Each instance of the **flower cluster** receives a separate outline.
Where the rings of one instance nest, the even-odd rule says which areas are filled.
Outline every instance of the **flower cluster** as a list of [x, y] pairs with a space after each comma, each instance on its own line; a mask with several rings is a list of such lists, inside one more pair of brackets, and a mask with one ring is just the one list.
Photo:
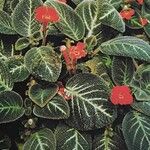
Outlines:
[[125, 9], [121, 10], [120, 14], [123, 19], [130, 20], [135, 13], [134, 9], [128, 8], [130, 9]]
[[84, 43], [80, 42], [78, 42], [76, 46], [71, 46], [67, 48], [67, 47], [63, 45], [63, 46], [60, 47], [60, 50], [63, 56], [67, 66], [68, 70], [70, 70], [74, 69], [76, 63], [78, 59], [79, 59], [86, 56], [87, 54], [87, 52], [85, 50], [86, 45]]
[[122, 105], [128, 105], [133, 103], [133, 97], [131, 93], [131, 91], [128, 86], [122, 85], [124, 86], [116, 86], [112, 88], [114, 89], [112, 89], [110, 98], [112, 103], [115, 105], [119, 104]]

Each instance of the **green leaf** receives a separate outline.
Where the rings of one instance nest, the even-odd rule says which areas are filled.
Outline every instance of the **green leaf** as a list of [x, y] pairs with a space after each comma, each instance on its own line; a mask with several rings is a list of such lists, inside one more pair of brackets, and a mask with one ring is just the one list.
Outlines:
[[115, 84], [120, 85], [129, 85], [129, 84], [131, 81], [132, 80], [135, 68], [133, 62], [131, 58], [119, 57], [114, 57], [112, 63], [112, 74], [113, 82], [114, 80]]
[[31, 100], [36, 104], [41, 107], [44, 107], [56, 94], [58, 90], [58, 86], [55, 84], [42, 85], [38, 84], [35, 84], [29, 88], [28, 94]]
[[136, 110], [148, 116], [150, 116], [150, 102], [140, 102], [134, 101], [134, 102], [131, 106]]
[[4, 7], [5, 0], [0, 0], [0, 10], [3, 10], [3, 5]]
[[121, 0], [108, 0], [110, 4], [111, 4], [117, 9], [120, 7], [123, 1]]
[[4, 62], [0, 61], [0, 92], [3, 91], [11, 91], [13, 87], [13, 82], [9, 72], [8, 66], [6, 66], [6, 64]]
[[42, 129], [37, 132], [36, 132], [30, 136], [30, 137], [25, 143], [23, 147], [23, 150], [56, 150], [56, 141], [55, 137], [53, 133], [50, 129], [46, 128], [45, 128], [43, 129]]
[[27, 67], [27, 68], [31, 73], [39, 75], [42, 79], [51, 82], [56, 82], [60, 74], [62, 65], [60, 57], [58, 56], [56, 52], [55, 53], [51, 47], [42, 46], [42, 47], [37, 48], [35, 47], [31, 49], [26, 53], [25, 58], [25, 64]]
[[96, 2], [94, 1], [84, 1], [80, 3], [77, 7], [75, 11], [80, 15], [85, 25], [86, 29], [86, 36], [89, 37], [93, 35], [95, 35], [96, 38], [100, 40], [102, 37], [101, 32], [102, 34], [101, 24], [101, 20], [99, 20], [99, 16], [98, 11], [96, 6]]
[[84, 34], [85, 34], [85, 30], [83, 22], [76, 12], [74, 12], [74, 10], [68, 5], [54, 1], [55, 0], [47, 0], [45, 3], [46, 5], [54, 7], [58, 12], [59, 16], [60, 16], [60, 20], [56, 25], [60, 30], [62, 33], [75, 40], [78, 41], [83, 38]]
[[7, 34], [16, 34], [15, 30], [13, 29], [11, 17], [5, 12], [1, 10], [0, 11], [0, 33]]
[[6, 135], [4, 135], [4, 133], [0, 131], [0, 149], [3, 150], [9, 150], [11, 147], [11, 139]]
[[19, 51], [25, 49], [23, 48], [27, 48], [30, 44], [30, 42], [28, 38], [22, 37], [24, 38], [20, 38], [16, 41], [15, 46], [15, 50]]
[[150, 145], [150, 118], [140, 113], [136, 112], [129, 112], [125, 117], [122, 124], [124, 138], [128, 148], [128, 150], [148, 150]]
[[35, 105], [33, 111], [33, 113], [37, 116], [42, 118], [53, 119], [64, 119], [68, 118], [70, 114], [70, 110], [68, 104], [64, 98], [60, 96], [57, 95], [51, 99], [45, 107], [41, 108], [39, 106]]
[[121, 36], [123, 37], [118, 37], [108, 41], [101, 44], [100, 49], [101, 47], [101, 52], [108, 55], [122, 56], [127, 57], [135, 58], [140, 60], [144, 60], [150, 62], [150, 45], [146, 42], [138, 38], [130, 36]]
[[73, 3], [77, 5], [83, 1], [85, 0], [71, 0]]
[[109, 26], [121, 32], [125, 32], [125, 24], [122, 18], [118, 12], [113, 6], [113, 5], [109, 3], [105, 0], [97, 0], [97, 7], [99, 16], [99, 20], [101, 20], [102, 24]]
[[26, 67], [24, 63], [24, 58], [20, 56], [13, 56], [15, 57], [10, 57], [7, 62], [10, 74], [12, 78], [13, 82], [20, 82], [25, 80], [30, 74]]
[[122, 139], [118, 134], [114, 132], [112, 128], [106, 128], [103, 134], [99, 134], [94, 137], [93, 145], [93, 149], [91, 150], [125, 150], [125, 144]]
[[34, 32], [39, 30], [40, 28], [40, 23], [39, 23], [35, 20], [34, 13], [35, 8], [41, 5], [42, 5], [42, 1], [40, 0], [21, 0], [16, 7], [13, 12], [12, 19], [14, 27], [17, 33], [21, 35], [26, 37], [30, 37]]
[[21, 117], [24, 114], [23, 101], [21, 97], [18, 93], [11, 91], [5, 91], [0, 93], [0, 123], [5, 123], [14, 121]]
[[140, 66], [139, 66], [135, 74], [134, 75], [133, 79], [130, 85], [132, 88], [133, 86], [134, 92], [134, 94], [136, 98], [136, 100], [141, 101], [150, 101], [150, 65], [142, 65]]
[[71, 115], [66, 122], [71, 126], [77, 128], [81, 130], [90, 130], [103, 127], [113, 122], [116, 117], [116, 112], [114, 108], [109, 102], [107, 99], [108, 97], [109, 90], [105, 83], [102, 79], [95, 75], [87, 73], [81, 73], [83, 74], [78, 74], [74, 76], [67, 82], [66, 87], [66, 92], [71, 96], [71, 100], [69, 103], [71, 110]]
[[89, 150], [91, 149], [90, 145], [92, 141], [91, 137], [89, 135], [81, 133], [75, 129], [62, 124], [59, 124], [56, 129], [55, 131], [57, 146], [57, 150]]

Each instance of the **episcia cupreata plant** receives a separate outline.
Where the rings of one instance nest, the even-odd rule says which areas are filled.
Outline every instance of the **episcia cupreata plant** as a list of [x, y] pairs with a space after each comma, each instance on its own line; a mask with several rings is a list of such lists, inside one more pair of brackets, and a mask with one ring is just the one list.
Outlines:
[[0, 0], [0, 106], [0, 149], [27, 150], [150, 150], [150, 46], [150, 0], [42, 0]]

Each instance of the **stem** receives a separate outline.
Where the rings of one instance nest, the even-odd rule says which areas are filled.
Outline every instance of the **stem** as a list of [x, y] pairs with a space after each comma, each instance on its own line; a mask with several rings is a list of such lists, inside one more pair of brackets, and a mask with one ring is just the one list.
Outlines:
[[47, 24], [43, 23], [43, 34], [42, 45], [45, 46], [46, 44], [47, 31]]

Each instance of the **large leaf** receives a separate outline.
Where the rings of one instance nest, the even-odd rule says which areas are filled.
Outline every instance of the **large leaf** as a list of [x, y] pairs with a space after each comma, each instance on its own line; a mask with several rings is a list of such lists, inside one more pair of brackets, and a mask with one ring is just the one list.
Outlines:
[[27, 67], [27, 68], [31, 73], [39, 75], [42, 79], [51, 82], [56, 82], [60, 74], [62, 65], [60, 57], [55, 53], [51, 47], [42, 46], [42, 47], [37, 48], [35, 47], [28, 51], [25, 56], [25, 64]]
[[4, 7], [5, 0], [0, 0], [0, 10], [3, 10], [3, 5]]
[[15, 92], [11, 91], [5, 91], [0, 93], [0, 123], [5, 123], [14, 121], [21, 117], [24, 113], [23, 102], [21, 96]]
[[3, 63], [5, 62], [0, 61], [0, 92], [3, 91], [8, 91], [12, 90], [13, 86], [13, 84], [11, 76], [10, 76], [8, 67]]
[[148, 116], [150, 116], [150, 102], [139, 102], [135, 101], [131, 106], [136, 110]]
[[128, 148], [128, 150], [149, 150], [150, 148], [150, 118], [140, 113], [136, 112], [129, 112], [125, 117], [122, 124], [124, 138]]
[[101, 20], [103, 24], [104, 24], [113, 28], [121, 32], [124, 32], [125, 30], [125, 24], [122, 18], [118, 12], [113, 6], [113, 5], [109, 3], [105, 0], [97, 0], [97, 7], [99, 16], [99, 20]]
[[122, 85], [129, 85], [129, 84], [133, 77], [135, 67], [134, 66], [133, 62], [131, 58], [119, 57], [114, 57], [112, 64], [112, 74], [113, 82], [114, 80], [115, 84]]
[[10, 73], [13, 81], [15, 82], [19, 82], [23, 81], [29, 76], [29, 72], [26, 67], [24, 63], [24, 58], [19, 56], [14, 57], [16, 56], [9, 58], [7, 62], [9, 70]]
[[141, 60], [144, 60], [150, 62], [150, 45], [144, 41], [138, 38], [130, 36], [121, 36], [108, 41], [101, 44], [101, 52], [105, 54], [118, 56], [122, 56], [134, 58]]
[[59, 22], [56, 24], [58, 28], [59, 28], [62, 33], [73, 39], [77, 41], [83, 38], [84, 34], [85, 34], [85, 30], [83, 22], [76, 12], [74, 12], [74, 10], [68, 5], [66, 5], [62, 3], [57, 2], [53, 0], [47, 0], [45, 3], [46, 5], [54, 7], [58, 12], [60, 17], [60, 22]]
[[28, 93], [31, 100], [38, 105], [38, 106], [43, 107], [55, 96], [58, 90], [58, 86], [55, 84], [42, 85], [38, 84], [34, 84], [34, 85], [30, 87]]
[[150, 101], [150, 65], [142, 65], [140, 66], [139, 66], [136, 72], [130, 85], [131, 86], [132, 86], [134, 90], [134, 94], [136, 98], [136, 100], [141, 101]]
[[42, 108], [36, 105], [35, 107], [34, 105], [33, 113], [37, 116], [42, 118], [53, 119], [64, 119], [68, 118], [70, 114], [70, 110], [68, 104], [63, 97], [57, 95], [51, 99], [46, 106]]
[[13, 12], [13, 17], [12, 15], [13, 23], [14, 27], [17, 33], [23, 36], [27, 37], [31, 36], [34, 32], [39, 30], [40, 28], [40, 24], [35, 20], [34, 13], [35, 8], [39, 6], [40, 5], [42, 5], [42, 1], [40, 0], [21, 0], [16, 7]]
[[86, 29], [86, 36], [89, 37], [93, 35], [95, 35], [96, 38], [100, 40], [102, 37], [102, 31], [101, 24], [101, 20], [99, 20], [99, 15], [101, 14], [98, 14], [98, 11], [96, 6], [96, 2], [94, 1], [84, 1], [78, 5], [75, 11], [80, 15], [85, 25]]
[[71, 110], [71, 115], [67, 121], [68, 124], [73, 127], [77, 128], [81, 130], [89, 130], [102, 127], [113, 122], [116, 117], [116, 112], [112, 105], [110, 104], [108, 100], [107, 101], [109, 91], [108, 88], [103, 80], [97, 76], [92, 74], [84, 73], [82, 74], [78, 74], [74, 76], [68, 81], [66, 85], [66, 89], [67, 93], [71, 96], [71, 101], [69, 102]]
[[46, 128], [42, 129], [40, 131], [36, 132], [30, 136], [30, 137], [26, 142], [24, 145], [23, 150], [56, 150], [56, 141], [55, 137], [53, 133], [50, 129]]
[[93, 145], [93, 149], [91, 150], [125, 150], [125, 143], [124, 143], [122, 138], [116, 133], [111, 129], [113, 128], [106, 128], [103, 134], [99, 134], [94, 137]]
[[15, 30], [13, 29], [11, 17], [5, 12], [1, 10], [0, 11], [0, 33], [7, 34], [16, 34]]
[[90, 145], [92, 141], [90, 136], [86, 134], [81, 133], [75, 129], [62, 124], [61, 124], [59, 125], [58, 125], [55, 131], [57, 146], [57, 150], [91, 150]]
[[124, 1], [120, 0], [108, 0], [110, 4], [111, 3], [117, 10], [121, 5], [121, 3]]

